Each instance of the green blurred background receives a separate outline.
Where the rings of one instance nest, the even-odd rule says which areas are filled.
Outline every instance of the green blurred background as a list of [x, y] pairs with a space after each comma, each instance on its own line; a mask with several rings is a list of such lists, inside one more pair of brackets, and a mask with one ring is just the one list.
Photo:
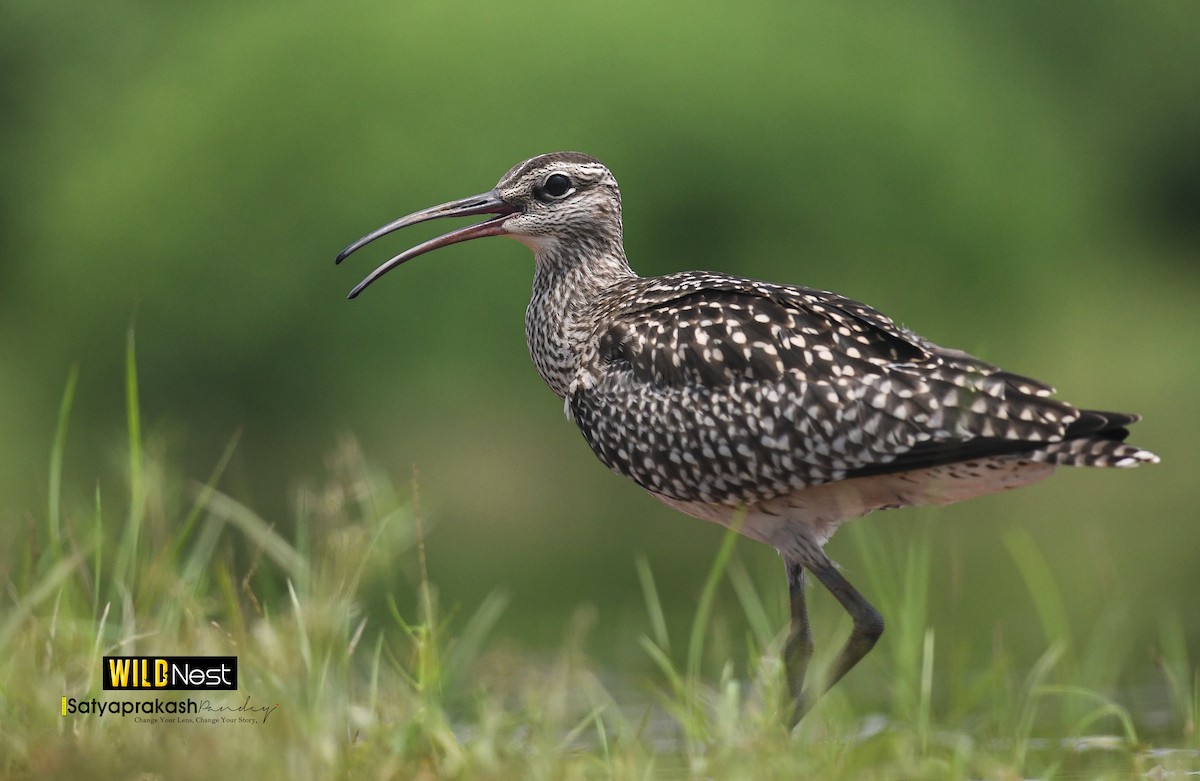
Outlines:
[[[321, 482], [327, 456], [347, 434], [401, 485], [419, 468], [431, 574], [446, 603], [470, 607], [497, 588], [514, 598], [501, 632], [535, 648], [558, 643], [579, 604], [597, 607], [596, 654], [639, 655], [624, 628], [646, 626], [633, 559], [648, 556], [672, 621], [687, 621], [721, 532], [666, 509], [597, 463], [527, 360], [522, 323], [533, 267], [526, 248], [496, 239], [449, 248], [396, 271], [351, 304], [344, 295], [374, 264], [446, 226], [413, 229], [334, 267], [333, 255], [351, 240], [406, 212], [488, 189], [510, 165], [537, 153], [574, 148], [604, 159], [623, 185], [628, 256], [643, 275], [700, 267], [835, 290], [876, 306], [929, 338], [1056, 384], [1070, 402], [1144, 413], [1134, 441], [1161, 454], [1162, 465], [1130, 472], [1071, 472], [1024, 491], [943, 509], [889, 513], [858, 522], [891, 546], [927, 534], [934, 540], [935, 627], [986, 647], [997, 625], [1028, 655], [1043, 649], [1032, 602], [1002, 541], [1012, 528], [1026, 529], [1056, 571], [1079, 637], [1116, 609], [1129, 617], [1129, 645], [1140, 653], [1166, 615], [1180, 616], [1193, 648], [1200, 647], [1200, 483], [1195, 476], [1200, 428], [1200, 9], [1194, 1], [835, 2], [674, 3], [197, 2], [184, 5], [117, 0], [101, 4], [8, 2], [2, 28], [0, 271], [0, 502], [10, 546], [42, 515], [56, 408], [71, 365], [81, 366], [65, 476], [67, 498], [87, 506], [97, 481], [121, 485], [122, 357], [127, 327], [135, 324], [146, 434], [186, 475], [204, 479], [237, 429], [244, 433], [222, 487], [287, 531], [295, 485]], [[783, 571], [773, 551], [743, 542], [738, 552], [779, 606]], [[829, 546], [853, 580], [862, 577], [855, 546], [843, 536]]]

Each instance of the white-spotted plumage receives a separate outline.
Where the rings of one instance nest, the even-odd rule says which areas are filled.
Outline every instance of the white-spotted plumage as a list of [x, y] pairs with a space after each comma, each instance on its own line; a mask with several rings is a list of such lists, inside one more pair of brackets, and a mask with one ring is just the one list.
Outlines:
[[786, 559], [793, 621], [784, 653], [796, 720], [814, 700], [801, 689], [811, 645], [804, 599], [803, 569], [809, 569], [853, 615], [855, 628], [828, 678], [830, 686], [868, 651], [882, 631], [882, 619], [839, 573], [821, 548], [841, 522], [881, 508], [948, 503], [1028, 484], [1049, 475], [1057, 465], [1129, 467], [1158, 461], [1156, 455], [1123, 442], [1136, 415], [1083, 410], [1053, 398], [1054, 388], [932, 343], [863, 304], [830, 292], [699, 271], [641, 279], [630, 268], [623, 249], [620, 193], [612, 173], [595, 158], [568, 151], [532, 158], [511, 169], [490, 193], [417, 212], [363, 238], [339, 255], [339, 259], [387, 232], [435, 217], [494, 213], [493, 219], [420, 245], [382, 265], [351, 294], [407, 259], [439, 246], [485, 235], [508, 235], [530, 246], [536, 262], [532, 297], [525, 316], [528, 347], [535, 366], [600, 460], [671, 506], [702, 519], [738, 526], [741, 533], [775, 546]]
[[[828, 292], [690, 271], [646, 280], [630, 276], [585, 299], [578, 319], [591, 324], [569, 380], [549, 376], [547, 382], [564, 396], [583, 434], [602, 462], [661, 497], [743, 507], [830, 482], [985, 457], [1063, 464], [1110, 466], [1125, 460], [1150, 460], [1154, 457], [1117, 440], [1133, 416], [1083, 412], [1049, 397], [1053, 389], [950, 350], [941, 349], [865, 306]], [[539, 354], [538, 331], [530, 331], [531, 353]], [[987, 476], [977, 479], [979, 493], [990, 492]]]

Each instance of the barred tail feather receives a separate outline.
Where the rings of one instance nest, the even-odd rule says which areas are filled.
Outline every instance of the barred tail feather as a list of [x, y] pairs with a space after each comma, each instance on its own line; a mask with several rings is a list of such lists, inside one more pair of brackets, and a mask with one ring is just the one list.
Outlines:
[[1118, 467], [1126, 468], [1134, 467], [1144, 463], [1158, 463], [1160, 459], [1154, 453], [1123, 442], [1129, 434], [1127, 426], [1138, 421], [1141, 417], [1135, 414], [1081, 410], [1078, 419], [1068, 426], [1064, 440], [1047, 445], [1033, 454], [1033, 461], [1070, 466]]

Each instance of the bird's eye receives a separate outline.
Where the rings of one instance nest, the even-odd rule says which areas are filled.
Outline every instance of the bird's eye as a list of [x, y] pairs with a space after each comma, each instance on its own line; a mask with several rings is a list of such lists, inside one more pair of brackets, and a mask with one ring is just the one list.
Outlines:
[[569, 177], [563, 174], [556, 173], [547, 177], [537, 192], [539, 199], [547, 202], [552, 199], [562, 198], [567, 195], [573, 190], [572, 183]]

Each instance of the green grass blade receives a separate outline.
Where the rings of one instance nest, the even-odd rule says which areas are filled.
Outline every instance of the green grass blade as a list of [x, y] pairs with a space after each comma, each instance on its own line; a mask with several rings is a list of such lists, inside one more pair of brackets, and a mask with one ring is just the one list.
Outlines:
[[1184, 729], [1185, 735], [1189, 736], [1194, 744], [1190, 747], [1200, 751], [1200, 730], [1198, 726], [1200, 722], [1200, 666], [1193, 672], [1192, 681], [1192, 695], [1191, 710], [1185, 723]]
[[286, 585], [289, 597], [293, 609], [297, 630], [297, 644], [305, 672], [310, 676], [313, 672], [312, 641], [307, 628], [306, 612], [295, 589], [292, 579], [288, 578]]
[[11, 611], [7, 619], [0, 627], [0, 651], [5, 650], [23, 621], [27, 619], [38, 606], [53, 594], [58, 587], [68, 578], [85, 557], [85, 551], [79, 551], [67, 558], [60, 559], [18, 603]]
[[[265, 555], [282, 568], [290, 580], [294, 579], [304, 587], [309, 583], [309, 567], [306, 559], [302, 556], [264, 520], [244, 505], [214, 489], [209, 489], [206, 507], [210, 512], [239, 530], [263, 551]], [[205, 486], [197, 486], [197, 494], [205, 490]]]
[[651, 639], [644, 635], [639, 637], [639, 643], [655, 665], [666, 679], [672, 693], [677, 701], [681, 702], [686, 699], [687, 687], [683, 678], [679, 673], [668, 654]]
[[242, 433], [240, 428], [230, 440], [206, 482], [201, 487], [198, 497], [193, 501], [192, 506], [188, 514], [179, 526], [173, 540], [170, 560], [178, 560], [182, 548], [189, 537], [192, 529], [198, 521], [208, 503], [211, 494], [226, 469], [239, 442]]
[[93, 642], [89, 659], [91, 663], [87, 666], [88, 674], [85, 691], [93, 691], [95, 686], [95, 679], [101, 660], [107, 621], [112, 603], [106, 603], [103, 612], [97, 619]]
[[1015, 527], [1004, 536], [1004, 542], [1019, 570], [1034, 603], [1047, 643], [1064, 642], [1071, 648], [1070, 626], [1065, 606], [1052, 570], [1028, 531]]
[[60, 404], [49, 464], [48, 509], [47, 521], [51, 547], [56, 557], [62, 557], [61, 533], [61, 484], [63, 460], [69, 417], [72, 406], [78, 378], [78, 364], [70, 369]]
[[[94, 555], [92, 579], [93, 587], [93, 617], [98, 613], [102, 583], [104, 551], [103, 518], [100, 486], [97, 483], [94, 494], [93, 527], [93, 538], [91, 544], [93, 548]], [[108, 608], [106, 604], [105, 613], [107, 615]]]
[[1084, 687], [1055, 685], [1038, 686], [1033, 693], [1038, 696], [1058, 696], [1078, 698], [1095, 703], [1098, 707], [1074, 724], [1073, 732], [1077, 735], [1084, 734], [1094, 722], [1106, 716], [1114, 716], [1120, 723], [1127, 746], [1132, 747], [1138, 745], [1138, 734], [1128, 710], [1101, 693]]
[[659, 648], [669, 651], [669, 635], [666, 624], [664, 612], [650, 565], [644, 555], [639, 555], [634, 561], [651, 625], [655, 642]]
[[1030, 747], [1030, 740], [1037, 715], [1039, 701], [1038, 692], [1046, 686], [1043, 682], [1051, 673], [1064, 654], [1064, 643], [1060, 641], [1050, 645], [1033, 666], [1025, 679], [1021, 695], [1022, 701], [1014, 733], [1014, 747], [1015, 763], [1017, 767], [1023, 767]]
[[183, 559], [176, 558], [175, 561], [183, 561], [180, 570], [182, 583], [190, 585], [190, 591], [194, 594], [203, 592], [207, 583], [207, 577], [218, 542], [225, 524], [222, 518], [215, 514], [210, 514], [200, 532], [196, 535], [187, 558]]
[[738, 531], [745, 514], [740, 512], [738, 517], [725, 534], [715, 559], [706, 579], [698, 602], [687, 651], [687, 672], [688, 680], [693, 683], [698, 681], [703, 654], [704, 640], [711, 618], [712, 609], [718, 586], [727, 568], [739, 536]]
[[928, 750], [931, 731], [932, 715], [932, 698], [935, 644], [935, 632], [930, 628], [925, 631], [923, 646], [919, 695], [917, 709], [917, 734], [923, 754]]
[[129, 487], [130, 503], [125, 531], [114, 568], [114, 586], [122, 587], [132, 594], [137, 581], [140, 536], [145, 507], [144, 470], [138, 384], [137, 377], [135, 332], [131, 325], [127, 333], [125, 360], [125, 385], [127, 442], [129, 454]]
[[757, 645], [756, 652], [760, 652], [770, 646], [778, 632], [778, 626], [771, 620], [753, 579], [742, 562], [736, 559], [730, 566], [729, 577]]
[[134, 502], [139, 501], [141, 494], [142, 467], [141, 454], [141, 427], [139, 394], [136, 365], [136, 346], [135, 333], [132, 326], [127, 333], [125, 369], [126, 411], [130, 466], [130, 474], [131, 492]]
[[452, 685], [464, 679], [466, 672], [474, 661], [482, 654], [485, 640], [498, 623], [508, 604], [508, 596], [498, 592], [492, 592], [486, 596], [483, 602], [459, 633], [443, 659], [441, 677]]

